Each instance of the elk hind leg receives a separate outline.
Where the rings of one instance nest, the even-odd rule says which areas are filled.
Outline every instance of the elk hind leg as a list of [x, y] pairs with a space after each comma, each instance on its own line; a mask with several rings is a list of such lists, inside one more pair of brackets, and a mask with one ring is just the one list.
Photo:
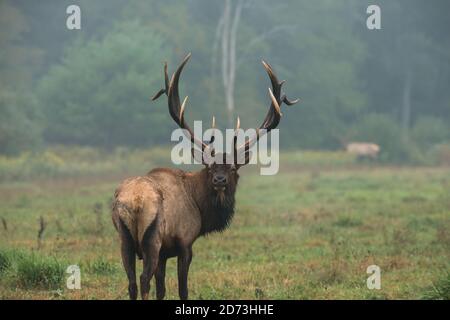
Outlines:
[[129, 296], [131, 300], [136, 300], [138, 292], [136, 281], [136, 253], [135, 248], [134, 241], [128, 229], [120, 219], [119, 230], [121, 241], [121, 253], [123, 265], [126, 272], [129, 284], [128, 288]]
[[141, 245], [143, 254], [143, 271], [140, 277], [141, 297], [143, 300], [147, 300], [150, 289], [150, 281], [152, 277], [155, 273], [158, 265], [159, 257], [159, 253], [161, 245], [160, 241], [156, 236], [156, 227], [157, 219], [146, 229]]

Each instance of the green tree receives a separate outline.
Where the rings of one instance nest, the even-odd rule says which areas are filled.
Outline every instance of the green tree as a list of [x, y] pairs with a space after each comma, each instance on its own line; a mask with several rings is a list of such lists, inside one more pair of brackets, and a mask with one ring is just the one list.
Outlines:
[[167, 110], [151, 104], [149, 97], [163, 85], [162, 64], [167, 55], [162, 38], [138, 23], [135, 22], [117, 26], [101, 40], [78, 41], [67, 49], [61, 64], [52, 67], [49, 72], [40, 82], [38, 91], [40, 104], [44, 108], [47, 121], [45, 132], [45, 139], [51, 143], [79, 144], [110, 147], [120, 145], [146, 146], [150, 144], [165, 142], [170, 128], [167, 124]]
[[420, 116], [417, 120], [413, 127], [411, 131], [411, 136], [412, 140], [418, 144], [424, 151], [428, 151], [433, 145], [446, 142], [450, 137], [450, 130], [448, 124], [443, 119], [431, 116]]
[[29, 90], [34, 72], [40, 63], [41, 57], [41, 51], [33, 47], [28, 46], [24, 41], [24, 36], [29, 29], [26, 17], [15, 7], [10, 3], [3, 0], [0, 4], [0, 103], [0, 153], [13, 154], [25, 149], [30, 149], [35, 147], [40, 144], [40, 119], [39, 115], [36, 111], [31, 90]]
[[25, 149], [32, 150], [41, 145], [41, 129], [40, 124], [42, 120], [34, 107], [35, 105], [31, 97], [24, 93], [20, 95], [12, 92], [0, 91], [0, 154], [16, 154]]
[[[355, 29], [367, 45], [369, 55], [365, 61], [360, 77], [365, 79], [364, 88], [368, 95], [369, 107], [372, 112], [385, 113], [390, 115], [403, 130], [402, 134], [408, 137], [410, 129], [417, 118], [423, 115], [446, 117], [450, 117], [450, 99], [448, 85], [450, 78], [450, 38], [448, 32], [448, 12], [450, 8], [450, 2], [443, 0], [435, 0], [431, 6], [427, 1], [415, 0], [402, 0], [396, 1], [380, 0], [377, 4], [381, 7], [382, 17], [382, 30], [372, 31], [362, 27]], [[361, 11], [373, 2], [367, 0], [359, 3]]]

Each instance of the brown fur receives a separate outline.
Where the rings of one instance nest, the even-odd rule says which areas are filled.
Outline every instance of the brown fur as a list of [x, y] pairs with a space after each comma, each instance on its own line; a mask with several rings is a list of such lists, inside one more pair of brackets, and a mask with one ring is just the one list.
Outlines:
[[[238, 168], [248, 163], [250, 158], [249, 147], [258, 141], [260, 135], [259, 130], [257, 135], [242, 146], [237, 147], [237, 136], [234, 137], [233, 148], [235, 158], [232, 165], [203, 162], [206, 168], [198, 172], [190, 173], [179, 170], [163, 168], [153, 170], [144, 176], [127, 179], [116, 189], [112, 215], [114, 224], [120, 235], [122, 258], [129, 282], [129, 294], [131, 299], [137, 299], [137, 290], [135, 268], [136, 255], [143, 260], [143, 271], [140, 278], [141, 297], [147, 300], [150, 280], [155, 274], [156, 284], [156, 297], [161, 300], [165, 294], [165, 287], [164, 283], [166, 260], [171, 257], [178, 256], [178, 273], [179, 295], [181, 299], [188, 299], [187, 278], [192, 256], [192, 245], [198, 237], [212, 232], [221, 231], [227, 228], [234, 214], [235, 193], [239, 177], [237, 173]], [[169, 112], [176, 124], [187, 132], [190, 139], [202, 152], [209, 150], [214, 139], [207, 143], [196, 138], [184, 119], [185, 99], [182, 104], [179, 98], [178, 85], [180, 74], [190, 57], [189, 53], [169, 80], [166, 63], [164, 67], [165, 87], [157, 92], [151, 100], [156, 100], [165, 93], [167, 97]], [[284, 81], [279, 81], [270, 65], [262, 60], [264, 67], [271, 81], [272, 88], [269, 92], [271, 104], [262, 125], [258, 128], [267, 133], [278, 126], [281, 116], [280, 106], [283, 102], [288, 105], [296, 104], [298, 100], [289, 100], [281, 89]], [[237, 160], [238, 155], [244, 157], [244, 163], [240, 164]], [[224, 162], [231, 155], [222, 154]], [[240, 121], [238, 120], [236, 125], [238, 129]]]
[[[130, 298], [134, 299], [138, 296], [135, 275], [135, 255], [144, 260], [144, 271], [141, 277], [141, 295], [144, 300], [148, 297], [149, 283], [152, 276], [156, 273], [157, 291], [157, 298], [163, 299], [165, 291], [164, 286], [165, 260], [171, 257], [178, 256], [179, 271], [179, 292], [182, 299], [187, 299], [187, 273], [192, 254], [192, 244], [198, 237], [212, 232], [221, 231], [228, 227], [234, 212], [234, 199], [238, 178], [237, 172], [228, 165], [213, 165], [198, 172], [192, 173], [174, 169], [162, 168], [154, 169], [144, 176], [127, 179], [116, 190], [114, 198], [112, 216], [114, 224], [121, 235], [122, 245], [122, 256], [124, 264], [130, 283], [129, 288]], [[224, 190], [215, 191], [212, 181], [212, 176], [217, 171], [221, 171], [228, 175], [228, 183]]]

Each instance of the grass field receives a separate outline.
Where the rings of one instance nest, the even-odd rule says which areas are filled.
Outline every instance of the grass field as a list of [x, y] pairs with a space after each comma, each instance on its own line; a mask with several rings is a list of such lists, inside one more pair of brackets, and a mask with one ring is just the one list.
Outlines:
[[[450, 169], [443, 167], [391, 167], [355, 163], [343, 156], [329, 154], [322, 157], [322, 161], [309, 162], [297, 154], [282, 156], [280, 173], [275, 176], [261, 176], [252, 168], [242, 170], [237, 196], [237, 210], [231, 227], [226, 232], [199, 239], [194, 246], [194, 256], [189, 277], [190, 299], [450, 299]], [[122, 179], [132, 173], [144, 173], [156, 163], [144, 166], [143, 160], [141, 170], [136, 162], [131, 170], [119, 169], [102, 171], [102, 175], [74, 173], [48, 176], [43, 174], [31, 179], [4, 178], [0, 185], [0, 299], [127, 299], [127, 280], [121, 264], [118, 238], [111, 222], [109, 204], [115, 188]], [[65, 267], [77, 263], [81, 269], [81, 290], [67, 290]], [[167, 299], [177, 299], [176, 259], [168, 261], [167, 280]], [[367, 267], [374, 264], [381, 268], [381, 290], [369, 290], [366, 285]], [[41, 216], [45, 227], [38, 242]]]

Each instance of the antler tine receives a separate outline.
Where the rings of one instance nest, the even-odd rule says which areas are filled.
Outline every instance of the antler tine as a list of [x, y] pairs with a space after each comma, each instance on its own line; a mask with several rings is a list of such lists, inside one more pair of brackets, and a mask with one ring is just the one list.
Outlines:
[[286, 105], [290, 106], [295, 104], [299, 102], [301, 100], [298, 98], [293, 100], [289, 100], [286, 96], [287, 95], [283, 95], [282, 98], [282, 103], [283, 101]]
[[240, 129], [240, 119], [238, 115], [236, 122], [236, 126], [234, 132], [233, 143], [233, 147], [236, 151], [236, 146], [238, 134], [238, 130]]
[[166, 94], [166, 96], [168, 95], [169, 81], [167, 69], [167, 62], [164, 62], [164, 68], [165, 84], [165, 88], [159, 90], [151, 99], [153, 101], [154, 101], [159, 98], [162, 94]]
[[180, 111], [179, 115], [180, 123], [183, 123], [184, 121], [184, 112], [186, 103], [188, 99], [188, 96], [186, 96], [183, 101], [181, 105]]
[[240, 119], [238, 115], [236, 122], [236, 126], [234, 131], [233, 144], [234, 162], [235, 163], [237, 163], [238, 151], [237, 147], [238, 131], [240, 128]]
[[[213, 133], [209, 141], [207, 142], [208, 146], [212, 144], [215, 140], [215, 136], [214, 133]], [[212, 118], [211, 129], [215, 129], [216, 123], [215, 116], [212, 116]]]
[[268, 89], [270, 98], [271, 98], [272, 103], [273, 107], [277, 114], [281, 117], [282, 115], [280, 106], [273, 93], [271, 89], [269, 87]]

